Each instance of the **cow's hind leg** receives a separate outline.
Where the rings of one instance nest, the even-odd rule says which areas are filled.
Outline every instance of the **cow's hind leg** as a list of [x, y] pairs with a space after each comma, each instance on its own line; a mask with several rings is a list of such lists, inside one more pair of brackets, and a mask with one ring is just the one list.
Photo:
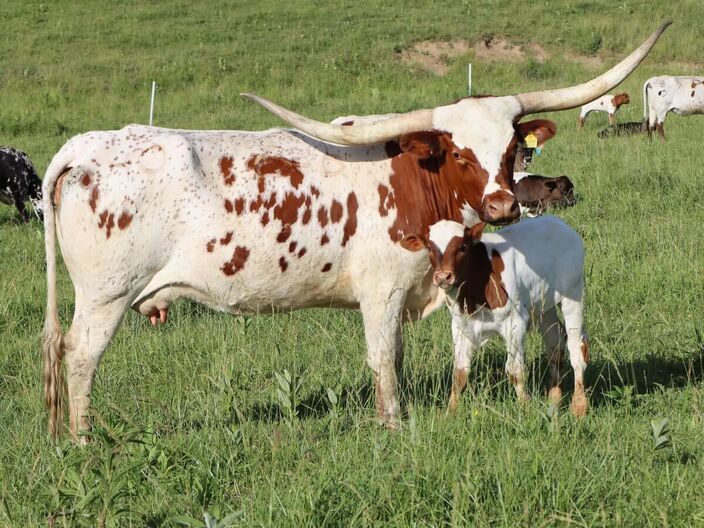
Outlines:
[[561, 370], [565, 346], [565, 332], [564, 327], [559, 319], [555, 308], [553, 307], [545, 312], [542, 317], [540, 323], [540, 328], [550, 369], [550, 378], [548, 392], [548, 401], [555, 406], [559, 405], [562, 394], [561, 386], [562, 374]]
[[523, 341], [528, 327], [527, 322], [517, 317], [514, 317], [509, 319], [503, 332], [503, 336], [505, 340], [507, 348], [507, 360], [505, 368], [508, 377], [516, 392], [517, 397], [519, 401], [527, 401], [530, 397], [525, 388], [525, 365]]
[[[65, 358], [68, 386], [70, 426], [71, 436], [77, 441], [80, 432], [90, 430], [88, 414], [92, 386], [100, 359], [117, 329], [129, 305], [129, 299], [123, 298], [104, 303], [91, 301], [87, 302], [77, 298], [73, 322], [65, 338]], [[85, 443], [85, 439], [81, 439], [81, 443]]]
[[582, 417], [586, 414], [588, 406], [584, 385], [584, 372], [589, 360], [589, 353], [588, 342], [586, 336], [583, 332], [583, 305], [581, 301], [577, 301], [566, 298], [562, 300], [561, 307], [564, 317], [567, 336], [567, 346], [570, 357], [570, 361], [574, 371], [575, 384], [571, 407], [572, 413], [576, 416]]
[[374, 374], [376, 393], [376, 404], [379, 420], [388, 427], [395, 428], [398, 424], [400, 408], [397, 393], [397, 380], [396, 364], [397, 358], [402, 357], [401, 317], [406, 295], [405, 291], [399, 288], [393, 291], [383, 298], [367, 299], [360, 303], [367, 346], [367, 361]]

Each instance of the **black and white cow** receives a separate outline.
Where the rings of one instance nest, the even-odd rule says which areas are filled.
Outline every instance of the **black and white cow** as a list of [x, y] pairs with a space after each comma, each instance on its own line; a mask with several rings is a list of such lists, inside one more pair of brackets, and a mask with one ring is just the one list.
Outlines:
[[19, 212], [23, 221], [28, 223], [30, 216], [25, 207], [25, 201], [29, 200], [34, 211], [39, 219], [43, 220], [42, 191], [42, 183], [28, 156], [23, 152], [12, 147], [0, 147], [0, 202], [15, 206]]

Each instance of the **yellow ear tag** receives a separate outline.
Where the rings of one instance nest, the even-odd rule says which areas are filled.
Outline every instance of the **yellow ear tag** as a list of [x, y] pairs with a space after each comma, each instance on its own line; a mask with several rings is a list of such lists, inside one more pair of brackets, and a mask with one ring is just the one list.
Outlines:
[[525, 143], [526, 147], [531, 148], [537, 148], [538, 146], [538, 141], [536, 136], [531, 132], [526, 136], [525, 137]]

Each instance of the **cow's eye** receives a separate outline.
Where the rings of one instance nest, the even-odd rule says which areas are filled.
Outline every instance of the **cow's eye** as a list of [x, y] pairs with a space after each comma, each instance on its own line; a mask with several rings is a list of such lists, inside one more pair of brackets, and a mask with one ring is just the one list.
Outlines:
[[461, 157], [460, 153], [456, 151], [454, 151], [453, 154], [453, 156], [455, 160], [459, 160]]

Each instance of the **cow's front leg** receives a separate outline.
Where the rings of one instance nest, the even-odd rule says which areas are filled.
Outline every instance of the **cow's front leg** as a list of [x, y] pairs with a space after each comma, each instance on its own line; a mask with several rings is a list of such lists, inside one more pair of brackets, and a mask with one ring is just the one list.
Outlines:
[[451, 412], [455, 412], [459, 404], [459, 398], [464, 391], [468, 381], [468, 373], [474, 351], [476, 347], [473, 338], [470, 327], [466, 318], [460, 314], [452, 313], [452, 332], [454, 352], [454, 356], [451, 393], [449, 400], [448, 407]]
[[376, 392], [376, 405], [379, 419], [381, 423], [390, 428], [396, 428], [399, 423], [400, 408], [397, 393], [397, 373], [396, 369], [397, 359], [402, 357], [401, 317], [407, 291], [399, 288], [382, 297], [371, 298], [360, 303], [360, 308], [362, 313], [367, 347], [367, 362], [373, 372]]

